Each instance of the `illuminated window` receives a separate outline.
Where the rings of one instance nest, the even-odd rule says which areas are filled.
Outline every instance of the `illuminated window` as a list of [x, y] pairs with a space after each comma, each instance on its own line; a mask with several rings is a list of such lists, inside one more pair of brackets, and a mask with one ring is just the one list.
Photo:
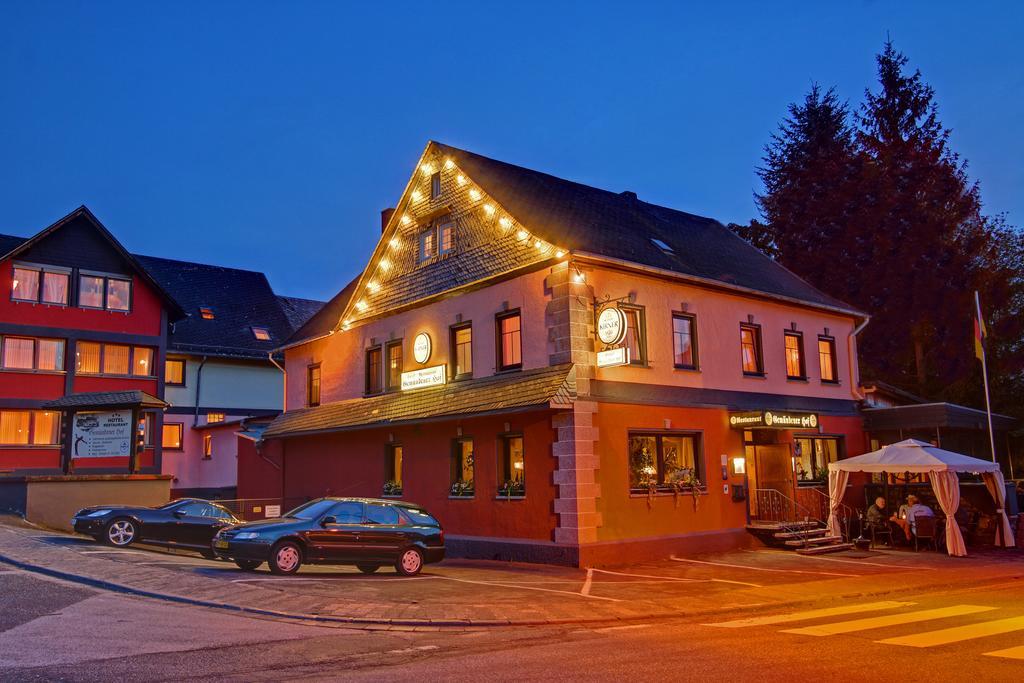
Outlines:
[[20, 301], [37, 302], [39, 298], [39, 290], [41, 271], [34, 269], [15, 267], [13, 270], [12, 293], [12, 299]]
[[213, 309], [209, 307], [200, 307], [199, 309], [200, 315], [203, 320], [213, 320], [215, 317]]
[[652, 487], [664, 487], [687, 486], [694, 478], [703, 481], [703, 461], [699, 434], [691, 433], [630, 433], [628, 439], [630, 487], [635, 490], [648, 490]]
[[253, 326], [251, 329], [255, 339], [262, 341], [269, 341], [271, 337], [269, 330], [265, 327]]
[[502, 435], [499, 441], [499, 478], [498, 485], [500, 494], [508, 496], [520, 496], [525, 495], [525, 459], [522, 435]]
[[696, 327], [694, 315], [680, 314], [672, 315], [673, 333], [673, 363], [676, 368], [687, 369], [697, 369]]
[[435, 231], [433, 227], [419, 234], [419, 261], [422, 262], [433, 258], [436, 254], [436, 236]]
[[798, 482], [810, 482], [819, 483], [826, 482], [828, 477], [828, 464], [838, 460], [841, 445], [839, 438], [805, 438], [798, 435], [794, 440], [794, 462]]
[[7, 446], [16, 446], [37, 445], [46, 446], [59, 444], [59, 435], [60, 413], [55, 411], [0, 410], [0, 445]]
[[107, 292], [106, 307], [108, 310], [121, 311], [128, 311], [130, 307], [131, 285], [130, 281], [111, 278], [107, 278]]
[[403, 448], [401, 444], [394, 443], [386, 445], [385, 453], [385, 493], [391, 495], [397, 495], [401, 494], [402, 488], [402, 482]]
[[185, 375], [186, 361], [183, 359], [167, 359], [165, 362], [165, 384], [169, 386], [185, 386]]
[[441, 176], [440, 172], [436, 172], [432, 174], [430, 179], [431, 183], [431, 198], [438, 198], [441, 194]]
[[619, 307], [626, 319], [626, 332], [623, 344], [629, 351], [631, 365], [646, 365], [646, 337], [644, 308], [637, 306], [627, 306], [620, 303]]
[[784, 335], [785, 354], [787, 378], [792, 379], [805, 379], [806, 376], [804, 364], [803, 347], [803, 336], [798, 332], [786, 331]]
[[825, 336], [819, 336], [818, 341], [818, 350], [821, 380], [822, 382], [831, 383], [838, 383], [838, 377], [836, 369], [836, 348], [834, 338]]
[[3, 337], [2, 342], [2, 369], [57, 371], [62, 371], [64, 367], [64, 340], [14, 337]]
[[474, 477], [474, 455], [473, 440], [469, 438], [461, 438], [453, 440], [451, 460], [451, 494], [455, 496], [472, 496], [475, 488]]
[[471, 323], [467, 323], [451, 329], [451, 353], [453, 366], [452, 371], [453, 378], [463, 378], [472, 376], [473, 369], [472, 356], [472, 330]]
[[761, 343], [761, 326], [749, 324], [741, 324], [741, 360], [743, 373], [749, 375], [764, 375]]
[[130, 310], [131, 304], [131, 280], [101, 275], [81, 274], [79, 280], [78, 305], [84, 308], [106, 309], [112, 311], [126, 312]]
[[315, 407], [320, 405], [321, 397], [321, 369], [318, 363], [307, 368], [307, 407]]
[[14, 266], [12, 284], [12, 300], [59, 305], [66, 305], [68, 300], [70, 272], [61, 269], [51, 270], [51, 267]]
[[131, 355], [131, 347], [119, 345], [103, 344], [103, 374], [128, 375], [131, 367], [130, 357]]
[[403, 347], [401, 340], [387, 343], [387, 359], [386, 388], [389, 390], [399, 389], [401, 385], [401, 377], [403, 370]]
[[211, 424], [220, 423], [225, 421], [225, 414], [220, 412], [208, 412], [206, 418], [207, 424]]
[[203, 437], [203, 458], [207, 459], [212, 458], [212, 434], [205, 434]]
[[162, 447], [166, 449], [175, 450], [181, 450], [183, 443], [183, 431], [184, 427], [183, 423], [164, 423], [162, 429]]
[[77, 373], [86, 374], [100, 374], [101, 345], [97, 343], [80, 341], [76, 343], [75, 355], [76, 357], [76, 364], [75, 368]]
[[365, 394], [376, 394], [381, 392], [383, 388], [383, 381], [382, 372], [383, 368], [381, 347], [377, 346], [366, 351], [365, 376]]
[[133, 357], [132, 374], [136, 376], [152, 376], [155, 374], [153, 366], [153, 351], [151, 348], [139, 347], [133, 347]]
[[507, 313], [499, 314], [496, 319], [498, 335], [498, 371], [520, 369], [522, 365], [521, 317], [518, 310]]
[[79, 290], [78, 299], [80, 307], [97, 308], [104, 308], [104, 277], [84, 275], [79, 277]]
[[455, 223], [447, 219], [446, 221], [439, 224], [438, 229], [439, 250], [442, 255], [451, 254], [454, 250], [454, 237]]

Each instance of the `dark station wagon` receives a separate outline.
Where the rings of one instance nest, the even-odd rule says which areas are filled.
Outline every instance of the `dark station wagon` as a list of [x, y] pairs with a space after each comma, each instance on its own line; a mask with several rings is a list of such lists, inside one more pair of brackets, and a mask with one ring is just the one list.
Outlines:
[[392, 565], [400, 575], [411, 576], [419, 573], [423, 565], [443, 560], [445, 552], [443, 531], [439, 522], [420, 506], [400, 501], [357, 498], [321, 498], [304, 504], [278, 518], [246, 523], [220, 531], [213, 539], [212, 548], [218, 557], [232, 560], [243, 570], [253, 570], [266, 561], [274, 574], [294, 574], [303, 563], [356, 565], [363, 573], [372, 573], [385, 565]]

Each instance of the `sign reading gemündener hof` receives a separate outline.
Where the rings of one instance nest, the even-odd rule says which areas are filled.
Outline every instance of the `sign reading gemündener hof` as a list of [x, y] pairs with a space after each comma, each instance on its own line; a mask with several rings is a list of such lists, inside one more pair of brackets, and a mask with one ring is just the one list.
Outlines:
[[130, 456], [133, 437], [132, 410], [118, 410], [99, 412], [79, 412], [74, 414], [72, 429], [72, 457], [89, 458]]
[[808, 413], [788, 411], [764, 411], [754, 411], [730, 413], [729, 420], [731, 427], [738, 429], [817, 429], [819, 422], [818, 414]]

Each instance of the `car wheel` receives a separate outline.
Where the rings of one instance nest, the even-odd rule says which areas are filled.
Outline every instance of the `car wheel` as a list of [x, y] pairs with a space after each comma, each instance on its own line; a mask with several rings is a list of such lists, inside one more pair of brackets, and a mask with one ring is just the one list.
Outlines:
[[207, 551], [203, 550], [205, 551], [200, 551], [200, 555], [205, 559], [210, 560], [216, 560], [217, 558], [216, 554], [212, 551]]
[[234, 562], [239, 568], [245, 571], [253, 571], [260, 566], [262, 562], [258, 560], [236, 559], [235, 558]]
[[369, 574], [375, 573], [380, 567], [380, 565], [374, 564], [358, 564], [357, 567], [362, 573]]
[[107, 543], [116, 547], [124, 547], [129, 545], [136, 539], [137, 531], [135, 524], [132, 520], [124, 518], [118, 518], [109, 522], [104, 531], [104, 538]]
[[423, 556], [420, 550], [413, 548], [406, 548], [400, 555], [395, 565], [397, 573], [404, 576], [413, 576], [419, 573], [423, 565]]
[[293, 574], [301, 567], [302, 557], [301, 550], [297, 544], [288, 540], [277, 545], [272, 548], [268, 562], [269, 567], [272, 573], [282, 575], [289, 574]]

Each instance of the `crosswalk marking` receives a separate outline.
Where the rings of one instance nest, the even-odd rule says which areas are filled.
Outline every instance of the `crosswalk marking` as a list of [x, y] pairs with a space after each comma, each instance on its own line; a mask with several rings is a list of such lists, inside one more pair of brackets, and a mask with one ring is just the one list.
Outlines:
[[992, 607], [973, 605], [957, 605], [949, 607], [853, 620], [789, 630], [783, 632], [803, 635], [820, 636], [826, 636], [917, 622], [948, 617], [979, 613], [996, 609]]
[[723, 628], [736, 628], [768, 625], [801, 621], [833, 616], [838, 616], [863, 612], [879, 611], [914, 605], [917, 603], [911, 602], [883, 601], [879, 602], [821, 609], [785, 614], [748, 618], [719, 623], [703, 624], [707, 626], [711, 626]]
[[970, 624], [962, 626], [898, 637], [877, 641], [886, 644], [892, 644], [923, 648], [977, 638], [1024, 630], [1024, 617], [1014, 617], [999, 620]]
[[1019, 659], [1024, 660], [1024, 646], [1018, 646], [1006, 649], [985, 653], [983, 653], [987, 656], [999, 657], [1013, 659]]

